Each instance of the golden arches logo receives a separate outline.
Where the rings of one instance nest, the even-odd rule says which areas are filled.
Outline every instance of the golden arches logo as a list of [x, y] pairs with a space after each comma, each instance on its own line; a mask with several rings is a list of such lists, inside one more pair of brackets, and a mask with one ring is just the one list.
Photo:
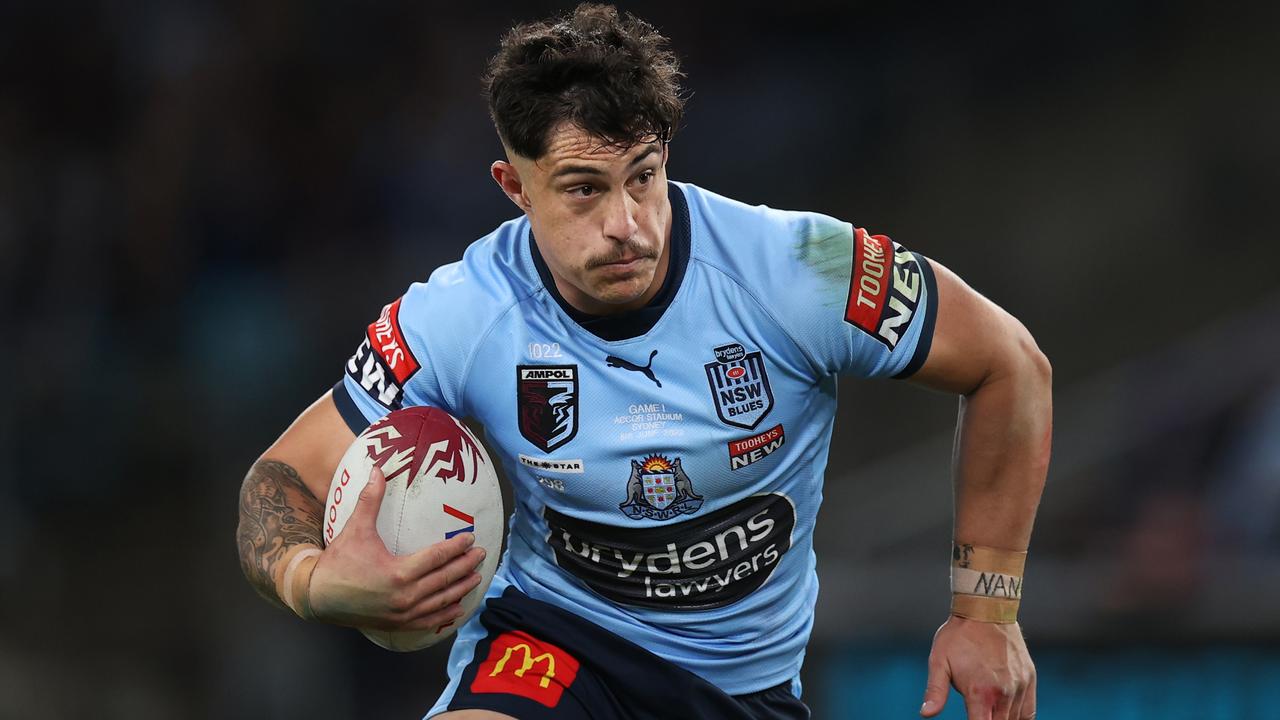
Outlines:
[[555, 677], [555, 660], [553, 655], [548, 651], [534, 657], [532, 648], [526, 643], [521, 643], [507, 647], [502, 657], [496, 664], [489, 677], [495, 677], [504, 671], [508, 662], [517, 650], [523, 651], [523, 660], [520, 667], [513, 672], [516, 677], [522, 677], [538, 663], [545, 659], [547, 663], [547, 669], [538, 681], [541, 688], [548, 688], [551, 679]]

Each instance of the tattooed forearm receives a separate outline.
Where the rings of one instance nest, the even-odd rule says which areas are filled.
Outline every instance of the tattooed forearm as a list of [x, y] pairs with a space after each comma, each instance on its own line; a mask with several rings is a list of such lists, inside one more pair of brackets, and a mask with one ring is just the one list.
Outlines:
[[301, 544], [321, 545], [322, 505], [306, 487], [293, 467], [281, 462], [265, 460], [255, 464], [244, 480], [240, 494], [240, 520], [237, 535], [241, 567], [247, 579], [263, 597], [283, 607], [277, 596], [273, 580], [275, 566], [291, 547]]

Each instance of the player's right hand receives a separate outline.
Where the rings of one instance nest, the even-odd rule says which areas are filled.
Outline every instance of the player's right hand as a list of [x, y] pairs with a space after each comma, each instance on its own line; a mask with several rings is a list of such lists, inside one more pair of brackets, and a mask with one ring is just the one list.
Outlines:
[[459, 600], [482, 581], [476, 570], [486, 554], [482, 548], [471, 548], [475, 537], [470, 533], [463, 533], [406, 556], [395, 556], [389, 552], [376, 529], [376, 521], [385, 492], [386, 481], [380, 469], [375, 466], [345, 527], [321, 554], [310, 580], [310, 605], [316, 619], [330, 623], [362, 628], [399, 631], [433, 629], [462, 615]]

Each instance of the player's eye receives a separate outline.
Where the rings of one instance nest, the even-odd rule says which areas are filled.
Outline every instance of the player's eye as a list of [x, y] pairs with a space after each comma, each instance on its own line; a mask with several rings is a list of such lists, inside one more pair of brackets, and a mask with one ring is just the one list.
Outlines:
[[581, 198], [588, 198], [595, 194], [595, 189], [589, 185], [584, 185], [571, 188], [568, 191], [571, 196]]
[[637, 181], [642, 185], [648, 184], [653, 178], [655, 174], [653, 170], [646, 170], [637, 177]]

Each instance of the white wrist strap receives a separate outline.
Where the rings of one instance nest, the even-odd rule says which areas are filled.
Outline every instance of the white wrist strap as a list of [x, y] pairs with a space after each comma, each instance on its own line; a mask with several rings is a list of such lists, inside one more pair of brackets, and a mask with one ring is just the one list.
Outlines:
[[304, 616], [295, 603], [293, 577], [301, 563], [308, 558], [321, 555], [321, 550], [314, 548], [308, 548], [294, 555], [287, 566], [282, 579], [282, 594], [281, 598], [288, 607], [301, 616]]
[[951, 570], [951, 589], [953, 593], [1009, 599], [1020, 599], [1022, 594], [1023, 579], [1019, 576], [997, 572], [990, 572], [961, 567], [953, 566]]

